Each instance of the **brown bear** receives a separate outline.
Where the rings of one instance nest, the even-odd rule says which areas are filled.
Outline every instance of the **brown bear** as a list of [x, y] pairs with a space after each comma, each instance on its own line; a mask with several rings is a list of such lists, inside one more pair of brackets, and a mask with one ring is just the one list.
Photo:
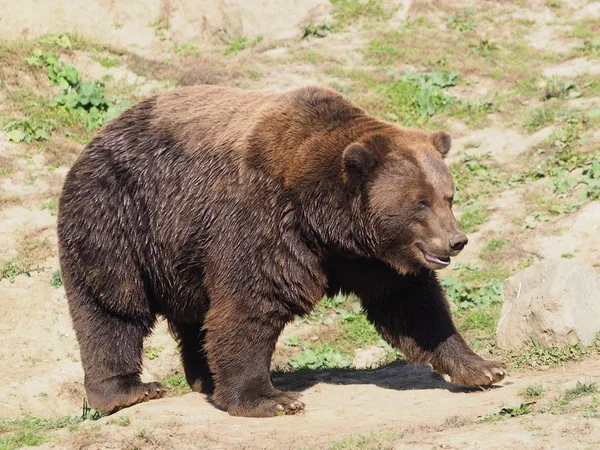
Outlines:
[[295, 394], [274, 389], [270, 376], [270, 362], [280, 331], [296, 316], [308, 314], [325, 294], [354, 293], [360, 298], [367, 315], [384, 339], [415, 363], [428, 364], [457, 383], [478, 386], [497, 382], [506, 375], [504, 365], [482, 359], [469, 348], [454, 326], [445, 296], [433, 271], [446, 266], [467, 242], [452, 213], [453, 181], [443, 160], [452, 141], [446, 132], [428, 133], [391, 124], [374, 118], [333, 90], [311, 87], [280, 93], [201, 86], [181, 89], [139, 103], [103, 128], [86, 148], [67, 175], [60, 201], [58, 228], [62, 274], [85, 375], [85, 386], [90, 406], [105, 413], [164, 395], [163, 384], [141, 382], [143, 339], [151, 333], [158, 314], [166, 318], [178, 340], [187, 381], [194, 391], [213, 394], [214, 403], [234, 415], [259, 417], [299, 411], [305, 407]]

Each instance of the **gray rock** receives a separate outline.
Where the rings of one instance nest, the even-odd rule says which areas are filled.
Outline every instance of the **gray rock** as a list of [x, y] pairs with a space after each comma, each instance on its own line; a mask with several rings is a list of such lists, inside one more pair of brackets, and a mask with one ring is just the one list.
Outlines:
[[519, 349], [534, 342], [541, 346], [564, 346], [580, 342], [586, 345], [593, 344], [596, 335], [600, 330], [600, 276], [594, 268], [575, 260], [559, 259], [539, 262], [507, 279], [504, 285], [504, 303], [497, 328], [497, 342], [503, 349]]

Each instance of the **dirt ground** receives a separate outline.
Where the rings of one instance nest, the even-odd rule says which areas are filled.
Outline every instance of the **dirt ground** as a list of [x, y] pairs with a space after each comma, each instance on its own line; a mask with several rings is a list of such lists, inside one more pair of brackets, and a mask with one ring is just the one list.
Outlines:
[[[134, 406], [111, 416], [84, 422], [75, 427], [48, 430], [37, 449], [402, 449], [406, 448], [441, 449], [600, 449], [598, 394], [584, 396], [566, 405], [558, 399], [577, 383], [600, 383], [600, 361], [593, 351], [587, 357], [541, 367], [521, 367], [492, 389], [465, 390], [449, 383], [426, 367], [410, 366], [399, 360], [375, 369], [323, 369], [275, 375], [275, 386], [301, 391], [307, 407], [303, 415], [258, 419], [235, 418], [218, 409], [203, 395], [189, 392]], [[136, 99], [183, 84], [214, 82], [248, 88], [286, 89], [310, 83], [339, 86], [346, 80], [329, 66], [383, 73], [383, 66], [367, 67], [364, 51], [380, 23], [359, 19], [332, 31], [323, 39], [298, 40], [300, 26], [334, 19], [330, 3], [316, 0], [295, 1], [293, 8], [280, 2], [219, 2], [215, 8], [202, 1], [193, 11], [183, 2], [136, 0], [126, 4], [81, 1], [11, 2], [0, 0], [0, 38], [14, 41], [50, 33], [89, 32], [90, 38], [124, 52], [72, 50], [63, 58], [88, 79], [110, 78], [113, 85], [127, 85], [129, 95]], [[0, 450], [21, 447], [2, 439], [2, 422], [28, 417], [50, 419], [80, 414], [84, 397], [83, 374], [63, 290], [52, 282], [58, 269], [55, 201], [69, 165], [84, 145], [61, 135], [54, 147], [37, 148], [7, 141], [0, 130], [0, 167], [8, 171], [0, 177], [0, 264], [5, 268], [0, 283]], [[495, 32], [501, 53], [508, 44], [513, 24], [521, 23], [520, 36], [532, 48], [553, 52], [544, 67], [536, 67], [544, 77], [560, 76], [584, 85], [585, 76], [597, 77], [600, 72], [600, 50], [582, 55], [564, 50], [577, 44], [582, 27], [600, 37], [600, 1], [468, 2], [406, 0], [386, 18], [386, 25], [397, 30], [424, 17], [445, 33], [447, 16], [456, 8], [473, 8], [475, 17]], [[512, 270], [543, 258], [573, 257], [600, 269], [600, 201], [588, 201], [579, 208], [536, 221], [533, 230], [522, 225], [538, 209], [565, 199], [544, 191], [542, 181], [525, 184], [500, 186], [486, 201], [487, 220], [469, 234], [470, 244], [456, 261], [489, 264], [486, 247], [491, 239], [501, 238], [514, 244], [494, 258], [507, 259]], [[470, 83], [453, 88], [457, 97], [490, 96], [507, 102], [504, 110], [489, 112], [483, 125], [473, 126], [459, 119], [446, 122], [455, 139], [449, 163], [460, 162], [465, 152], [486, 157], [501, 171], [515, 171], [549, 140], [558, 125], [549, 122], [532, 133], [525, 132], [520, 121], [543, 102], [538, 98], [519, 97], [494, 76], [484, 77], [473, 67], [464, 69]], [[146, 344], [148, 348], [160, 348], [159, 356], [146, 358], [144, 378], [163, 380], [180, 369], [177, 349], [162, 321]], [[51, 92], [46, 79], [34, 73], [1, 69], [0, 112], [9, 116], [7, 99], [20, 89]], [[562, 99], [561, 108], [583, 110], [592, 117], [600, 108], [600, 89], [578, 98]], [[261, 35], [254, 47], [225, 58], [222, 50], [231, 44], [215, 30], [251, 37]], [[285, 331], [277, 350], [285, 354], [284, 340], [292, 336], [311, 336], [320, 326], [295, 322]], [[588, 128], [582, 145], [600, 150], [600, 132]], [[544, 385], [544, 393], [528, 401], [521, 392], [533, 385]], [[183, 42], [192, 43], [202, 56], [182, 57]], [[124, 63], [113, 68], [97, 62], [109, 55]], [[354, 99], [378, 106], [358, 87]], [[16, 261], [29, 269], [8, 273], [10, 261]], [[137, 60], [151, 56], [143, 70], [133, 70]], [[415, 70], [414, 66], [400, 57], [400, 68]], [[528, 402], [536, 402], [533, 413], [522, 413]], [[399, 6], [394, 2], [382, 2], [385, 7]], [[170, 26], [150, 25], [162, 21]]]

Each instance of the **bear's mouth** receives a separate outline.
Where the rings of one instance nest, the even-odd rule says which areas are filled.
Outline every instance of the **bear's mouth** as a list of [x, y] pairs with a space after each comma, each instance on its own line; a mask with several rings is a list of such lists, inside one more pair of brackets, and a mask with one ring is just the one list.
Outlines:
[[425, 250], [421, 244], [417, 242], [417, 246], [423, 255], [426, 261], [432, 264], [439, 265], [437, 266], [445, 267], [449, 265], [451, 261], [450, 257], [435, 256]]

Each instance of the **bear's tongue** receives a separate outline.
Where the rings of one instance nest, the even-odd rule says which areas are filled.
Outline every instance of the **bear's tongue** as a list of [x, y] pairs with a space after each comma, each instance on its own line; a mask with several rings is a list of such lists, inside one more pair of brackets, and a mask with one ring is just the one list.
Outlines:
[[424, 251], [423, 252], [423, 253], [427, 261], [445, 266], [449, 265], [450, 263], [450, 258], [443, 258], [441, 259], [430, 254]]

